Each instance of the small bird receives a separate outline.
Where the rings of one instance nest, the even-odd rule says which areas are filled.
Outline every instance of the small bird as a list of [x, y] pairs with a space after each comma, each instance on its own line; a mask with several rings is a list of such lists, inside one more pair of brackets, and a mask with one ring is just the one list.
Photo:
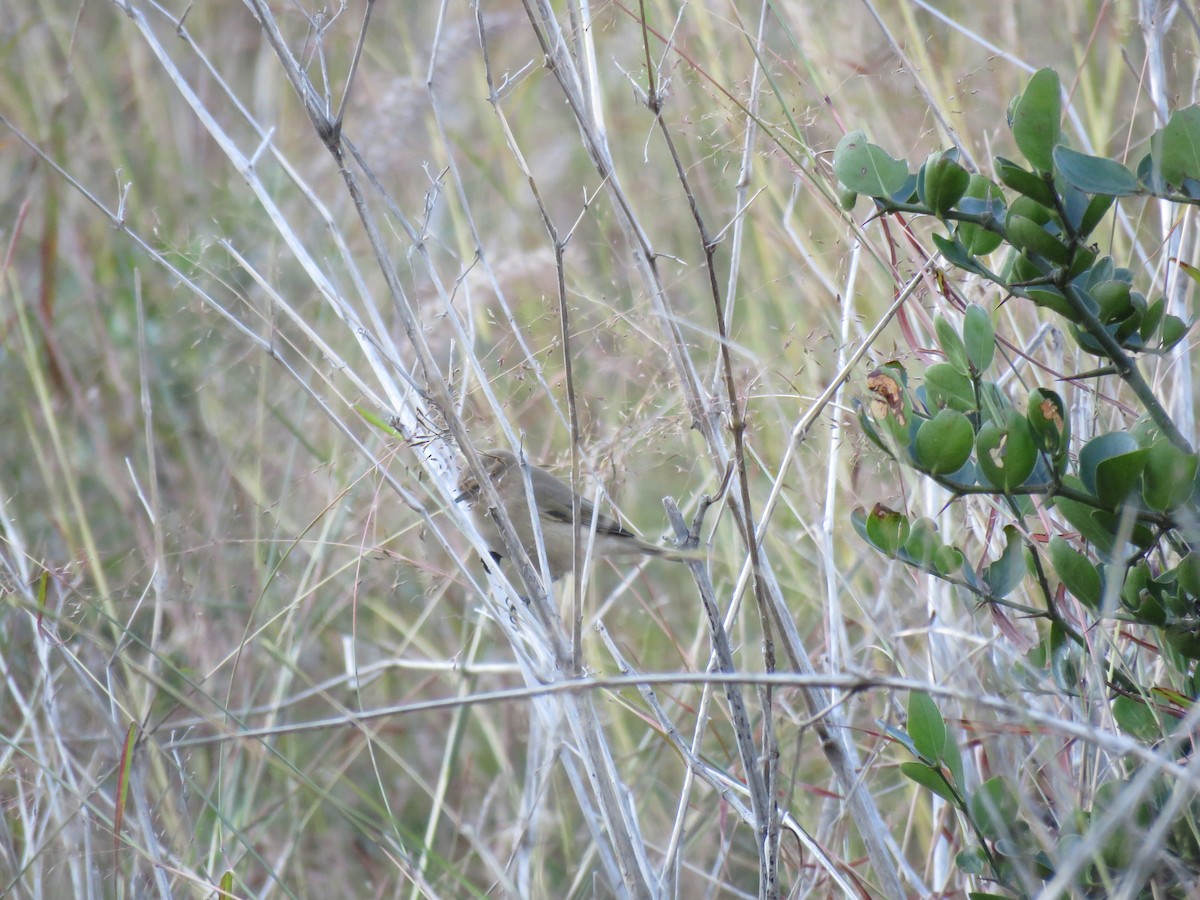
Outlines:
[[[573, 533], [572, 510], [573, 492], [569, 484], [539, 466], [530, 464], [529, 473], [551, 579], [556, 581], [573, 567]], [[497, 449], [480, 453], [491, 480], [521, 543], [534, 566], [538, 567], [538, 551], [522, 468], [516, 456], [507, 450]], [[592, 502], [580, 497], [581, 536], [586, 540], [594, 515], [596, 532], [594, 550], [596, 556], [629, 556], [642, 554], [677, 560], [696, 558], [696, 554], [669, 549], [644, 542], [604, 513], [596, 513]], [[504, 557], [507, 551], [492, 509], [472, 509], [472, 517], [493, 559], [498, 560]], [[456, 502], [467, 501], [474, 506], [484, 495], [482, 487], [469, 472], [459, 481]]]

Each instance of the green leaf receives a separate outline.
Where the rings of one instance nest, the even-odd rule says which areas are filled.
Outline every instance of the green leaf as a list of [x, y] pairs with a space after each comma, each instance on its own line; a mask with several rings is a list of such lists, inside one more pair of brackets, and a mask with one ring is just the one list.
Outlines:
[[1147, 153], [1141, 158], [1135, 171], [1140, 185], [1153, 194], [1161, 196], [1167, 193], [1167, 186], [1162, 177], [1159, 162], [1161, 155], [1162, 129], [1151, 135], [1150, 142], [1151, 152]]
[[1161, 350], [1165, 352], [1174, 347], [1186, 334], [1190, 326], [1178, 317], [1172, 314], [1168, 314], [1163, 317], [1161, 332]]
[[890, 456], [895, 457], [894, 449], [887, 436], [876, 428], [873, 418], [868, 412], [867, 406], [860, 399], [855, 399], [854, 406], [858, 419], [859, 425], [865, 435], [884, 452]]
[[981, 428], [976, 438], [977, 462], [983, 476], [993, 485], [1003, 491], [1007, 492], [1023, 484], [1032, 473], [1037, 461], [1037, 452], [1028, 423], [1024, 417], [1014, 410], [1008, 410], [1002, 422], [990, 421]]
[[1056, 622], [1051, 626], [1048, 638], [1050, 654], [1050, 668], [1056, 685], [1067, 695], [1077, 694], [1081, 678], [1080, 673], [1081, 653], [1078, 647], [1067, 638], [1063, 626]]
[[910, 735], [905, 731], [880, 719], [876, 719], [876, 723], [884, 734], [908, 750], [911, 755], [915, 757], [919, 755], [913, 743]]
[[969, 304], [965, 311], [963, 330], [963, 341], [969, 362], [974, 374], [981, 375], [989, 368], [995, 352], [995, 334], [990, 315], [983, 307], [977, 304]]
[[1021, 196], [1014, 199], [1007, 210], [1006, 217], [1017, 216], [1029, 219], [1039, 225], [1045, 225], [1054, 220], [1054, 203], [1048, 205], [1026, 196]]
[[949, 770], [951, 783], [961, 793], [964, 789], [965, 779], [962, 758], [959, 748], [952, 735], [948, 731], [942, 755], [944, 767]]
[[923, 761], [936, 764], [941, 762], [946, 741], [946, 729], [944, 720], [934, 701], [925, 692], [910, 692], [908, 708], [908, 732]]
[[1012, 109], [1010, 124], [1017, 147], [1034, 168], [1042, 172], [1050, 172], [1053, 168], [1053, 147], [1060, 142], [1061, 100], [1061, 88], [1058, 74], [1052, 68], [1042, 68], [1033, 75], [1024, 92], [1016, 101]]
[[1015, 247], [1028, 253], [1036, 254], [1055, 264], [1062, 265], [1070, 260], [1070, 249], [1057, 237], [1040, 224], [1035, 221], [1017, 213], [1015, 205], [1009, 209], [1005, 226], [1009, 242]]
[[1104, 194], [1097, 194], [1090, 201], [1081, 220], [1078, 230], [1080, 237], [1086, 239], [1100, 223], [1113, 204], [1115, 199], [1112, 195]]
[[[1001, 223], [1005, 216], [1005, 200], [1000, 188], [984, 175], [972, 174], [966, 192], [959, 205], [960, 212], [977, 215]], [[956, 235], [968, 254], [975, 256], [985, 255], [994, 251], [1003, 242], [1003, 236], [980, 225], [972, 222], [957, 222]]]
[[1001, 282], [1007, 284], [1015, 291], [1019, 291], [1022, 286], [1033, 284], [1051, 271], [1050, 265], [1040, 258], [1036, 260], [1013, 247], [1007, 256], [1000, 275]]
[[1087, 607], [1094, 610], [1099, 610], [1103, 589], [1101, 576], [1095, 564], [1060, 537], [1054, 535], [1049, 542], [1048, 555], [1055, 572], [1068, 591]]
[[969, 378], [949, 363], [937, 363], [928, 367], [924, 376], [924, 384], [927, 402], [932, 409], [950, 408], [963, 412], [972, 412], [976, 410], [977, 404], [974, 386]]
[[970, 375], [970, 367], [965, 345], [962, 338], [952, 324], [938, 312], [934, 318], [935, 332], [939, 344], [948, 362], [964, 375]]
[[962, 243], [956, 239], [951, 239], [935, 233], [931, 235], [931, 239], [947, 261], [958, 268], [985, 277], [989, 277], [987, 270], [972, 257]]
[[898, 203], [916, 203], [918, 200], [916, 189], [917, 183], [917, 175], [914, 173], [909, 173], [901, 187], [892, 193], [889, 199], [893, 202]]
[[1107, 351], [1092, 334], [1077, 324], [1072, 324], [1070, 328], [1070, 333], [1072, 338], [1081, 348], [1090, 354], [1103, 357], [1107, 355]]
[[961, 571], [965, 562], [965, 557], [962, 551], [951, 545], [943, 545], [934, 553], [933, 568], [939, 575], [945, 576]]
[[921, 517], [911, 523], [909, 536], [904, 545], [904, 552], [912, 563], [922, 568], [927, 569], [931, 568], [935, 555], [942, 545], [937, 533], [937, 528], [933, 520], [926, 517]]
[[1122, 505], [1136, 488], [1147, 460], [1147, 450], [1139, 448], [1133, 436], [1126, 432], [1111, 432], [1099, 436], [1090, 441], [1081, 449], [1079, 457], [1079, 473], [1086, 490], [1096, 496], [1107, 508], [1115, 510]]
[[368, 407], [359, 405], [355, 405], [354, 410], [368, 423], [389, 437], [403, 439], [403, 434], [400, 432], [391, 424]]
[[[971, 222], [958, 222], [955, 229], [955, 235], [966, 253], [970, 257], [984, 256], [996, 250], [1003, 242], [1002, 235]], [[1003, 222], [1003, 215], [998, 219]]]
[[998, 775], [983, 783], [971, 796], [968, 804], [971, 820], [984, 835], [993, 840], [1012, 836], [1015, 826], [1019, 820], [1019, 806], [1014, 792], [1006, 777]]
[[1056, 178], [1055, 185], [1060, 197], [1060, 201], [1057, 208], [1061, 210], [1060, 218], [1068, 227], [1068, 234], [1078, 234], [1082, 221], [1087, 212], [1092, 196], [1079, 190], [1061, 178]]
[[1143, 341], [1148, 341], [1158, 328], [1165, 312], [1165, 297], [1161, 296], [1149, 305], [1139, 327], [1139, 333]]
[[1192, 660], [1200, 659], [1200, 636], [1194, 627], [1176, 624], [1170, 624], [1163, 630], [1168, 646], [1174, 651], [1187, 659]]
[[1098, 257], [1097, 245], [1086, 246], [1075, 242], [1074, 249], [1074, 256], [1068, 270], [1068, 278], [1075, 279], [1089, 272]]
[[939, 767], [928, 766], [921, 763], [908, 761], [901, 763], [899, 767], [902, 774], [919, 785], [936, 794], [952, 804], [957, 808], [960, 802], [948, 784]]
[[1053, 148], [1053, 160], [1058, 171], [1069, 184], [1086, 193], [1116, 196], [1126, 196], [1139, 192], [1137, 180], [1130, 170], [1115, 160], [1084, 154], [1060, 144]]
[[1195, 454], [1186, 452], [1176, 447], [1167, 438], [1161, 438], [1151, 446], [1147, 452], [1145, 468], [1143, 472], [1143, 497], [1150, 508], [1161, 512], [1172, 511], [1184, 505], [1193, 495], [1200, 458]]
[[1002, 420], [1014, 407], [1006, 394], [1002, 392], [995, 382], [983, 381], [979, 383], [979, 397], [982, 421], [995, 420]]
[[1125, 318], [1131, 310], [1131, 293], [1130, 285], [1122, 280], [1113, 279], [1092, 285], [1087, 289], [1087, 294], [1096, 304], [1096, 316], [1105, 324]]
[[1055, 195], [1052, 188], [1043, 177], [1025, 169], [1018, 164], [1003, 157], [996, 157], [995, 161], [997, 177], [1008, 187], [1048, 207], [1054, 207]]
[[1188, 263], [1181, 260], [1177, 260], [1177, 263], [1182, 271], [1192, 280], [1198, 284], [1200, 284], [1200, 269]]
[[1127, 432], [1118, 431], [1102, 434], [1087, 442], [1079, 452], [1078, 470], [1080, 478], [1086, 491], [1099, 498], [1099, 491], [1097, 483], [1097, 470], [1100, 463], [1107, 459], [1137, 450], [1138, 444], [1135, 438]]
[[1152, 163], [1164, 182], [1172, 188], [1181, 189], [1188, 178], [1200, 178], [1200, 106], [1191, 106], [1173, 113], [1167, 125], [1151, 138]]
[[1148, 303], [1145, 295], [1138, 291], [1132, 291], [1129, 296], [1129, 303], [1123, 312], [1113, 322], [1116, 326], [1116, 338], [1125, 347], [1133, 351], [1141, 350], [1145, 344], [1140, 337], [1140, 325], [1148, 309]]
[[871, 394], [869, 409], [873, 422], [878, 424], [880, 429], [879, 436], [888, 452], [903, 460], [907, 459], [910, 440], [910, 425], [913, 415], [911, 398], [907, 389], [907, 374], [902, 365], [893, 361], [878, 367], [867, 375], [867, 386]]
[[906, 516], [881, 504], [876, 504], [865, 519], [865, 531], [868, 541], [887, 556], [894, 557], [907, 540], [909, 533], [909, 523]]
[[1061, 316], [1071, 322], [1077, 322], [1079, 315], [1060, 289], [1054, 285], [1041, 285], [1022, 287], [1013, 286], [1014, 292], [1032, 301], [1036, 306], [1047, 309]]
[[1122, 603], [1140, 621], [1150, 624], [1160, 626], [1166, 623], [1166, 611], [1155, 595], [1161, 593], [1161, 586], [1153, 581], [1148, 564], [1143, 560], [1136, 565], [1128, 567], [1120, 594]]
[[855, 530], [864, 541], [871, 543], [867, 533], [866, 527], [867, 513], [863, 507], [856, 507], [851, 513], [851, 523]]
[[1117, 723], [1125, 732], [1138, 739], [1150, 743], [1160, 740], [1164, 737], [1163, 730], [1154, 713], [1145, 702], [1123, 695], [1115, 698], [1112, 702], [1112, 712]]
[[1037, 388], [1030, 392], [1026, 414], [1037, 448], [1047, 454], [1057, 463], [1065, 460], [1070, 438], [1070, 427], [1062, 397], [1053, 391]]
[[1200, 552], [1192, 551], [1183, 557], [1176, 569], [1178, 582], [1183, 589], [1194, 596], [1200, 597]]
[[938, 216], [943, 216], [955, 206], [965, 193], [970, 183], [970, 175], [948, 152], [936, 151], [930, 155], [918, 174], [917, 189], [920, 200]]
[[[1114, 537], [1128, 529], [1127, 539], [1134, 548], [1144, 551], [1150, 550], [1157, 540], [1155, 533], [1145, 523], [1133, 521], [1131, 527], [1124, 509], [1117, 510], [1115, 507], [1113, 511], [1097, 510], [1094, 518], [1108, 533]], [[1131, 506], [1134, 498], [1129, 498]]]
[[[960, 851], [955, 858], [955, 866], [965, 874], [976, 876], [984, 875], [988, 871], [989, 863], [987, 856], [981, 848], [973, 848]], [[1012, 900], [1007, 896], [984, 894], [973, 892], [968, 895], [969, 900], [990, 900], [995, 897], [999, 900]]]
[[1097, 465], [1095, 477], [1098, 496], [1103, 503], [1114, 510], [1121, 506], [1135, 491], [1146, 464], [1149, 450], [1140, 449], [1129, 453], [1111, 457], [1102, 461]]
[[1026, 570], [1023, 549], [1023, 541], [1019, 531], [1014, 525], [1007, 525], [1004, 529], [1006, 540], [1006, 546], [999, 559], [984, 568], [981, 575], [991, 595], [996, 598], [1002, 598], [1015, 590], [1023, 578]]
[[857, 130], [844, 136], [835, 149], [833, 166], [836, 176], [847, 189], [872, 197], [888, 198], [903, 186], [908, 176], [907, 166], [903, 161], [892, 158], [886, 151], [868, 141], [863, 131]]
[[914, 456], [919, 465], [934, 475], [948, 475], [959, 471], [969, 458], [973, 448], [975, 435], [970, 422], [963, 413], [949, 408], [938, 411], [934, 418], [926, 421], [918, 429], [914, 443]]

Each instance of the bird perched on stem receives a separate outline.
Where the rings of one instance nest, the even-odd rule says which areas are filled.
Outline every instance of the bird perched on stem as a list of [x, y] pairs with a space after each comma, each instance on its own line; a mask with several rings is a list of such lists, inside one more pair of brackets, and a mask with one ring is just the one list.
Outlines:
[[[573, 531], [572, 510], [573, 492], [569, 484], [539, 466], [529, 464], [529, 475], [551, 579], [556, 580], [573, 568]], [[537, 543], [522, 468], [516, 456], [507, 450], [498, 449], [480, 452], [490, 478], [524, 549], [536, 567], [538, 563]], [[658, 546], [644, 542], [609, 516], [596, 511], [592, 502], [580, 497], [580, 521], [582, 538], [586, 541], [594, 518], [595, 522], [594, 553], [598, 556], [625, 556], [648, 555], [674, 560], [695, 559], [697, 554]], [[485, 497], [482, 487], [469, 472], [459, 481], [456, 501], [466, 501], [473, 505], [472, 517], [491, 555], [497, 560], [508, 554], [492, 509], [478, 509], [478, 502]]]

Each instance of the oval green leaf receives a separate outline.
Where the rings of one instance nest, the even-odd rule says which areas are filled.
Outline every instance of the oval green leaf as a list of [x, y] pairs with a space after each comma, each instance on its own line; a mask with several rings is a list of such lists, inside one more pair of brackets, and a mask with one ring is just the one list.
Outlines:
[[1070, 438], [1070, 427], [1062, 397], [1053, 391], [1037, 388], [1029, 394], [1026, 416], [1037, 447], [1051, 458], [1059, 468], [1065, 461]]
[[1105, 194], [1097, 194], [1091, 199], [1079, 225], [1079, 233], [1081, 238], [1087, 238], [1100, 223], [1114, 202], [1114, 196]]
[[[1114, 534], [1100, 521], [1099, 511], [1092, 504], [1056, 497], [1053, 504], [1076, 532], [1094, 548], [1098, 555], [1107, 560], [1111, 557], [1116, 542]], [[1063, 479], [1064, 485], [1073, 489], [1090, 493], [1080, 479], [1068, 474]]]
[[1139, 450], [1106, 459], [1099, 463], [1096, 469], [1097, 494], [1102, 502], [1114, 510], [1121, 506], [1134, 492], [1144, 469], [1149, 454], [1149, 450]]
[[1010, 244], [1029, 253], [1036, 254], [1055, 264], [1062, 265], [1070, 260], [1070, 249], [1059, 239], [1033, 220], [1017, 214], [1010, 208], [1006, 223], [1006, 231]]
[[981, 474], [993, 485], [1003, 491], [1007, 492], [1021, 485], [1032, 473], [1037, 461], [1037, 451], [1027, 420], [1014, 410], [1009, 410], [1005, 415], [1003, 422], [990, 421], [980, 429], [976, 440], [977, 461]]
[[1173, 113], [1167, 125], [1151, 139], [1152, 165], [1166, 185], [1180, 190], [1187, 178], [1200, 178], [1200, 106], [1191, 106]]
[[952, 209], [964, 195], [970, 183], [970, 174], [953, 159], [943, 152], [938, 152], [931, 155], [922, 169], [922, 175], [918, 179], [918, 191], [921, 201], [940, 217]]
[[940, 796], [948, 802], [956, 806], [960, 803], [949, 786], [939, 767], [929, 766], [915, 762], [907, 761], [899, 765], [901, 773], [921, 786]]
[[981, 573], [983, 581], [994, 598], [1002, 598], [1017, 588], [1025, 573], [1025, 567], [1023, 541], [1019, 531], [1014, 525], [1007, 525], [1004, 529], [1006, 540], [1006, 546], [999, 559], [986, 566]]
[[[983, 216], [985, 219], [1002, 222], [1005, 216], [1005, 199], [1000, 188], [983, 175], [972, 174], [964, 198], [960, 201], [959, 208], [960, 212]], [[1002, 235], [988, 229], [982, 225], [972, 222], [959, 222], [956, 227], [956, 235], [969, 254], [979, 256], [993, 252], [1003, 241]]]
[[975, 391], [972, 381], [954, 366], [948, 363], [936, 363], [926, 370], [924, 380], [927, 401], [933, 409], [949, 408], [965, 412], [973, 412], [977, 407]]
[[995, 352], [995, 334], [990, 315], [983, 307], [977, 304], [969, 304], [965, 310], [963, 330], [963, 342], [966, 349], [968, 360], [975, 374], [981, 375], [989, 368]]
[[1180, 318], [1172, 314], [1167, 314], [1163, 317], [1161, 329], [1161, 350], [1165, 352], [1174, 347], [1186, 334], [1190, 326]]
[[1041, 176], [1025, 169], [1016, 163], [1003, 157], [996, 157], [995, 162], [997, 175], [1002, 183], [1021, 194], [1047, 206], [1053, 206], [1055, 201], [1055, 195], [1049, 184]]
[[833, 166], [835, 174], [843, 185], [849, 190], [872, 197], [889, 197], [903, 186], [908, 176], [907, 166], [903, 161], [894, 159], [884, 150], [868, 141], [863, 131], [857, 130], [844, 136], [835, 149]]
[[951, 323], [939, 313], [935, 315], [935, 333], [939, 344], [948, 362], [964, 375], [968, 375], [970, 371], [966, 348], [961, 337]]
[[1070, 593], [1092, 610], [1099, 610], [1102, 593], [1102, 579], [1097, 567], [1085, 556], [1060, 537], [1054, 535], [1049, 542], [1048, 551], [1049, 559], [1059, 579]]
[[932, 568], [934, 558], [937, 552], [942, 546], [937, 534], [937, 528], [933, 520], [926, 517], [921, 517], [911, 523], [909, 536], [904, 545], [904, 551], [910, 562], [919, 567], [926, 569]]
[[963, 413], [946, 407], [939, 411], [935, 417], [923, 423], [917, 432], [914, 444], [916, 462], [933, 475], [951, 474], [959, 471], [969, 458], [974, 445], [974, 432], [970, 422]]
[[1038, 285], [1015, 289], [1014, 292], [1031, 300], [1034, 304], [1057, 314], [1071, 322], [1077, 321], [1078, 315], [1074, 308], [1060, 290], [1052, 285]]
[[957, 547], [950, 545], [942, 545], [935, 553], [933, 559], [933, 569], [940, 575], [945, 576], [961, 571], [965, 562], [965, 555]]
[[1034, 74], [1023, 93], [1013, 106], [1010, 124], [1017, 147], [1034, 168], [1045, 173], [1053, 170], [1053, 147], [1060, 142], [1061, 98], [1061, 88], [1058, 74], [1052, 68], [1042, 68]]
[[1078, 466], [1079, 476], [1087, 492], [1099, 497], [1097, 485], [1097, 468], [1105, 459], [1138, 450], [1138, 444], [1134, 436], [1127, 432], [1118, 432], [1104, 433], [1087, 442], [1080, 451]]
[[1176, 447], [1165, 437], [1152, 444], [1146, 454], [1146, 462], [1143, 474], [1143, 496], [1149, 508], [1160, 511], [1172, 511], [1184, 505], [1194, 493], [1199, 460], [1195, 453], [1188, 453]]
[[1115, 698], [1112, 703], [1112, 711], [1115, 720], [1122, 730], [1140, 740], [1147, 742], [1159, 741], [1164, 737], [1163, 730], [1150, 708], [1141, 700], [1122, 695]]
[[1091, 194], [1100, 194], [1114, 196], [1125, 196], [1138, 193], [1138, 181], [1130, 170], [1115, 160], [1084, 154], [1060, 144], [1053, 147], [1053, 160], [1058, 171], [1067, 182], [1079, 190]]
[[1019, 806], [1014, 792], [1005, 776], [995, 776], [982, 784], [972, 795], [968, 803], [972, 821], [985, 836], [994, 840], [1011, 836], [1015, 825], [1019, 819]]
[[919, 754], [926, 763], [937, 764], [941, 762], [946, 741], [946, 729], [943, 717], [934, 702], [927, 694], [919, 692], [911, 692], [908, 707], [908, 732]]
[[907, 540], [909, 533], [909, 523], [906, 516], [881, 504], [877, 504], [866, 517], [865, 528], [868, 541], [879, 550], [889, 556], [894, 557]]

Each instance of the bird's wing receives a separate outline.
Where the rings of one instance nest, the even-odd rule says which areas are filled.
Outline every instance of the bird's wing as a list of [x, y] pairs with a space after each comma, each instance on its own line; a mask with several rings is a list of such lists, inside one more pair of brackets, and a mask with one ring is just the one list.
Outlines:
[[[633, 533], [624, 528], [613, 518], [600, 512], [596, 519], [596, 529], [598, 534], [605, 534], [620, 537], [635, 537]], [[581, 498], [580, 505], [580, 521], [584, 529], [589, 528], [594, 514], [594, 504], [590, 501]], [[569, 508], [545, 510], [541, 513], [549, 519], [571, 525], [571, 512]]]

